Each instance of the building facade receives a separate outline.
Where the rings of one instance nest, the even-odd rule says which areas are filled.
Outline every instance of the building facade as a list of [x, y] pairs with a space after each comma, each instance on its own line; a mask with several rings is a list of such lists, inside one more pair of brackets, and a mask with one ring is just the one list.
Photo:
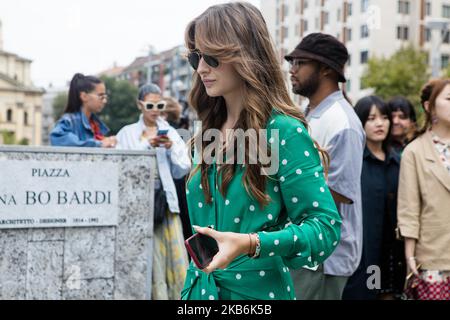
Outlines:
[[[152, 83], [156, 84], [161, 88], [163, 95], [172, 97], [182, 102], [186, 102], [188, 93], [191, 87], [192, 76], [193, 72], [186, 58], [186, 49], [182, 46], [177, 46], [168, 50], [157, 53], [153, 51], [147, 56], [138, 57], [129, 65], [114, 74], [110, 76], [128, 81], [137, 87], [139, 87], [147, 83]], [[101, 72], [101, 75], [109, 71]]]
[[0, 138], [2, 143], [16, 144], [41, 145], [42, 139], [42, 107], [44, 90], [35, 87], [31, 80], [30, 69], [32, 61], [21, 57], [13, 53], [7, 52], [3, 48], [2, 25], [0, 20]]
[[[279, 54], [281, 62], [283, 56], [292, 50], [307, 35], [314, 32], [323, 32], [335, 36], [347, 46], [350, 56], [350, 60], [346, 67], [346, 75], [348, 82], [345, 88], [349, 95], [354, 101], [371, 92], [371, 89], [362, 87], [361, 78], [366, 68], [368, 59], [372, 57], [389, 57], [403, 46], [411, 44], [430, 53], [431, 47], [431, 31], [426, 24], [429, 19], [450, 19], [450, 0], [262, 0], [261, 9], [265, 17]], [[442, 33], [441, 58], [441, 68], [447, 67], [450, 59], [450, 43], [449, 34], [446, 30]], [[282, 62], [286, 78], [288, 81], [288, 63]]]

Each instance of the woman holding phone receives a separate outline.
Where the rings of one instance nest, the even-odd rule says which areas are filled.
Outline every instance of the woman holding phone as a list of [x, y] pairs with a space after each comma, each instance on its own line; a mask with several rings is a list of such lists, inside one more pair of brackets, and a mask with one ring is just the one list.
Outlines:
[[117, 135], [117, 149], [128, 150], [156, 150], [157, 166], [155, 173], [154, 230], [152, 300], [170, 300], [179, 299], [188, 262], [186, 250], [183, 243], [184, 239], [181, 222], [179, 215], [180, 210], [175, 185], [173, 179], [178, 179], [184, 176], [189, 172], [191, 164], [186, 145], [175, 129], [159, 116], [165, 108], [166, 103], [162, 100], [160, 88], [154, 84], [145, 85], [139, 89], [137, 105], [142, 113], [138, 122], [122, 128]]
[[[187, 196], [190, 218], [196, 232], [214, 238], [219, 249], [209, 264], [201, 269], [190, 263], [181, 299], [190, 300], [280, 299], [289, 300], [296, 299], [289, 268], [314, 267], [324, 261], [334, 250], [339, 242], [341, 220], [326, 182], [320, 155], [327, 156], [309, 136], [304, 116], [291, 100], [284, 82], [278, 58], [272, 45], [265, 21], [259, 10], [250, 3], [234, 2], [210, 7], [188, 25], [186, 32], [186, 45], [189, 51], [188, 59], [195, 72], [189, 100], [203, 124], [192, 143], [196, 145], [194, 157], [196, 162], [187, 184]], [[278, 171], [269, 173], [264, 171], [263, 161], [247, 161], [253, 156], [250, 150], [251, 143], [235, 144], [233, 134], [236, 129], [246, 132], [267, 132], [266, 142], [272, 155], [278, 154], [274, 161]], [[219, 145], [226, 157], [226, 164], [217, 152], [210, 163], [209, 158], [210, 146], [217, 142], [206, 138], [212, 132], [220, 134]], [[238, 148], [246, 155], [243, 163], [227, 156]]]

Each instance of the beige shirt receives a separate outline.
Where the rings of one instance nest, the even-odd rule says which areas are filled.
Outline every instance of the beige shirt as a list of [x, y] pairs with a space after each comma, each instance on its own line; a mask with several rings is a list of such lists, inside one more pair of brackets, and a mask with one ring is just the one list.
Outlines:
[[405, 237], [417, 239], [416, 252], [417, 261], [424, 269], [437, 270], [450, 270], [450, 175], [444, 166], [433, 143], [431, 132], [426, 132], [406, 147], [402, 156], [399, 185], [398, 200], [398, 225], [401, 235]]

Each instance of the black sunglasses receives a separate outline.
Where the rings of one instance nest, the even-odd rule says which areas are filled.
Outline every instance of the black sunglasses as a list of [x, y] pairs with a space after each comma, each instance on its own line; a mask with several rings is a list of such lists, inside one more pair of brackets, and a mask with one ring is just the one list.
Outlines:
[[216, 69], [219, 65], [219, 63], [218, 59], [208, 55], [204, 54], [201, 53], [197, 51], [193, 51], [188, 54], [188, 60], [194, 70], [197, 70], [201, 59], [203, 56], [204, 61], [211, 67]]
[[160, 111], [164, 111], [166, 106], [166, 102], [165, 101], [161, 101], [157, 103], [147, 102], [145, 102], [141, 101], [142, 105], [144, 106], [145, 110], [153, 110], [156, 106], [156, 109]]

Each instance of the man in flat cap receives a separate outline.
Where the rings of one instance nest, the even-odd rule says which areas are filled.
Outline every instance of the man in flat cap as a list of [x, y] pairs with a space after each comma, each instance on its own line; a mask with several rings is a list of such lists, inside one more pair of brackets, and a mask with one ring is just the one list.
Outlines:
[[328, 183], [342, 219], [341, 234], [341, 239], [334, 252], [323, 264], [313, 270], [305, 268], [292, 271], [292, 275], [295, 285], [297, 298], [301, 300], [340, 300], [347, 281], [357, 268], [361, 259], [362, 249], [362, 218], [361, 187], [360, 183], [364, 148], [365, 144], [365, 134], [360, 121], [344, 94], [339, 88], [339, 82], [346, 82], [344, 67], [348, 59], [348, 52], [345, 46], [333, 36], [321, 33], [314, 33], [305, 37], [292, 53], [284, 57], [291, 65], [290, 70], [293, 92], [309, 99], [309, 104], [306, 110], [306, 115], [311, 131], [311, 135], [330, 156]]

